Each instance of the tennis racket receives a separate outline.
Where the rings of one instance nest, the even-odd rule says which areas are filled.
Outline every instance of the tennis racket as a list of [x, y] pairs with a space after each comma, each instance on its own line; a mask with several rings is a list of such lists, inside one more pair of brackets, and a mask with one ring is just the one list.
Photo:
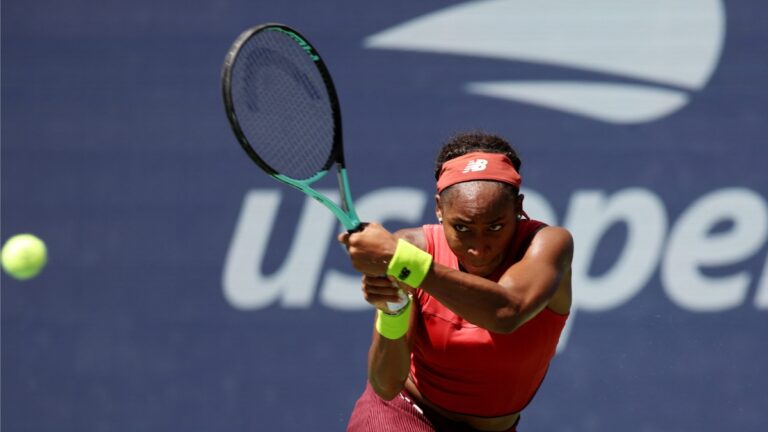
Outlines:
[[[298, 31], [281, 24], [269, 23], [248, 29], [237, 38], [227, 53], [222, 72], [222, 86], [225, 109], [232, 129], [243, 150], [262, 170], [275, 179], [297, 189], [326, 206], [350, 232], [359, 230], [361, 224], [353, 205], [344, 161], [340, 107], [330, 74], [318, 52]], [[336, 165], [340, 199], [340, 205], [311, 186], [326, 175]]]
[[[268, 23], [248, 29], [237, 38], [226, 55], [222, 73], [222, 89], [226, 113], [233, 131], [244, 151], [262, 170], [275, 179], [291, 186], [320, 202], [334, 214], [350, 233], [362, 228], [352, 200], [344, 161], [340, 106], [330, 74], [316, 48], [296, 30], [282, 24]], [[329, 173], [335, 165], [340, 197], [340, 206], [311, 186]], [[401, 302], [388, 304], [391, 310], [397, 310], [405, 304], [405, 295], [401, 292]]]

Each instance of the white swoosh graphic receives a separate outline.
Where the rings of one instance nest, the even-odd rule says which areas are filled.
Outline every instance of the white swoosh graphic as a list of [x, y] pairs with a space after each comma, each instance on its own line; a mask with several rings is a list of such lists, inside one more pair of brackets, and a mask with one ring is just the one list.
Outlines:
[[[722, 49], [725, 31], [724, 8], [720, 0], [479, 0], [465, 3], [422, 16], [371, 36], [364, 41], [365, 47], [431, 52], [539, 63], [610, 74], [697, 91], [705, 86], [717, 66]], [[551, 101], [551, 95], [526, 95], [525, 101], [571, 112], [592, 112], [594, 118], [614, 122], [637, 122], [629, 119], [653, 118], [650, 100], [656, 98], [657, 112], [665, 115], [686, 104], [680, 103], [681, 93], [669, 90], [645, 91], [637, 86], [605, 85], [582, 85], [580, 90], [598, 90], [591, 101], [582, 102], [578, 100]], [[635, 115], [629, 113], [632, 107], [624, 108], [625, 114], [611, 118], [602, 116], [596, 100], [617, 100], [627, 96], [642, 103]], [[468, 86], [474, 93], [489, 95], [491, 87], [500, 90], [499, 83], [478, 83]], [[520, 100], [520, 85], [505, 89], [495, 96]], [[547, 86], [540, 84], [539, 89], [576, 91], [574, 85], [555, 84]]]
[[685, 105], [689, 96], [684, 92], [646, 86], [587, 82], [521, 81], [509, 82], [483, 82], [467, 84], [468, 93], [518, 101], [562, 111], [607, 122], [620, 124], [649, 122], [670, 114]]

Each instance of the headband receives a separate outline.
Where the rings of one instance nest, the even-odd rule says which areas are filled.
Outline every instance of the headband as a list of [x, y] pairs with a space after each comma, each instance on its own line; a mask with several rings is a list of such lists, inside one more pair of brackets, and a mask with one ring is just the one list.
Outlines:
[[446, 188], [455, 184], [463, 182], [479, 180], [492, 180], [507, 183], [512, 185], [519, 189], [521, 182], [521, 176], [514, 167], [511, 161], [506, 155], [498, 153], [472, 152], [444, 162], [441, 168], [437, 183], [437, 192], [440, 193]]

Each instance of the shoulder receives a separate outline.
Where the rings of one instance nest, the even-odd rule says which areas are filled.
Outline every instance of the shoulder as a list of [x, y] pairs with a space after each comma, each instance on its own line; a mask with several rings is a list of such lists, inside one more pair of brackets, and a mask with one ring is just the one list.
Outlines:
[[427, 250], [427, 244], [422, 226], [415, 228], [407, 228], [396, 231], [394, 234], [396, 238], [405, 240], [423, 250]]
[[536, 232], [530, 244], [528, 252], [537, 254], [555, 255], [570, 262], [572, 258], [574, 245], [573, 236], [567, 229], [557, 226], [544, 226]]

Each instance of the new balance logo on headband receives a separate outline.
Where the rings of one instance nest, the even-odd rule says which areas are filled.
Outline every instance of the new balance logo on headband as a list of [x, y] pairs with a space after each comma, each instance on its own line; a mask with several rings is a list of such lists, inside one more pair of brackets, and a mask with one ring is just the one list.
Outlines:
[[475, 172], [484, 171], [487, 167], [488, 161], [485, 159], [474, 159], [469, 161], [461, 173]]
[[472, 152], [444, 162], [441, 168], [437, 183], [437, 189], [438, 193], [442, 192], [445, 188], [457, 183], [478, 180], [493, 180], [511, 184], [519, 189], [521, 182], [521, 178], [509, 158], [504, 154], [498, 153]]

